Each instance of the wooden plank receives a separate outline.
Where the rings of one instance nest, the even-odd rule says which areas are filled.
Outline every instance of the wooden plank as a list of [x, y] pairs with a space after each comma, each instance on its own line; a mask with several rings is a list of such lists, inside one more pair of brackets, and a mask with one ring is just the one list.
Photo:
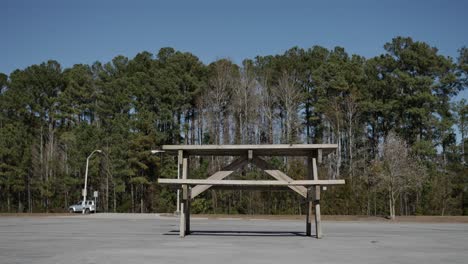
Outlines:
[[[285, 185], [276, 185], [272, 186], [264, 185], [244, 185], [240, 186], [236, 185], [212, 185], [209, 190], [213, 190], [211, 189], [223, 191], [227, 190], [232, 191], [240, 190], [245, 191], [266, 191], [279, 192], [292, 191], [292, 189]], [[168, 187], [175, 190], [181, 185], [173, 184], [169, 184]], [[200, 197], [199, 195], [198, 198]]]
[[304, 186], [327, 185], [336, 185], [345, 184], [345, 180], [300, 180], [287, 182], [287, 181], [258, 180], [214, 180], [192, 179], [175, 179], [159, 178], [158, 183], [164, 184], [187, 185], [222, 185], [243, 186], [247, 185], [256, 186], [269, 186], [267, 185], [276, 186]]
[[205, 149], [206, 150], [210, 149], [217, 150], [223, 149], [232, 150], [240, 149], [245, 150], [263, 150], [286, 149], [306, 149], [310, 150], [317, 149], [337, 148], [337, 144], [255, 144], [235, 145], [231, 145], [227, 144], [225, 145], [163, 145], [162, 148], [164, 150], [201, 150]]
[[178, 162], [179, 166], [182, 166], [183, 158], [183, 150], [178, 150]]
[[[277, 180], [280, 181], [288, 182], [292, 182], [295, 181], [284, 173], [278, 170], [264, 170], [265, 172], [273, 177]], [[288, 187], [297, 193], [305, 198], [307, 197], [307, 190], [304, 186], [300, 186], [290, 185]]]
[[295, 180], [291, 182], [289, 182], [291, 186], [292, 185], [312, 186], [317, 185], [340, 185], [345, 184], [345, 180], [340, 179], [338, 180]]
[[[229, 190], [234, 191], [232, 190], [253, 191], [279, 191], [283, 192], [292, 190], [287, 186], [279, 186], [255, 185], [256, 186], [248, 185], [244, 185], [241, 187], [233, 185], [215, 185], [210, 188], [210, 189], [221, 190]], [[171, 185], [172, 187], [176, 187], [178, 185]]]
[[[290, 182], [294, 180], [284, 173], [278, 170], [272, 170], [270, 164], [264, 160], [258, 157], [254, 157], [252, 161], [252, 163], [258, 167], [263, 170], [268, 174], [273, 177], [277, 180]], [[304, 197], [308, 196], [307, 195], [307, 189], [303, 186], [287, 186], [291, 189], [300, 195]]]
[[[208, 180], [221, 180], [225, 178], [234, 172], [235, 171], [218, 171], [207, 179]], [[194, 198], [210, 188], [213, 185], [198, 185], [192, 188], [192, 198]]]
[[327, 155], [333, 152], [337, 149], [337, 144], [268, 144], [263, 145], [163, 145], [162, 149], [170, 154], [178, 151], [183, 150], [190, 155], [210, 155], [221, 156], [225, 155], [232, 156], [239, 156], [248, 155], [248, 150], [252, 150], [256, 156], [308, 156], [315, 151], [321, 149], [323, 155]]
[[314, 158], [313, 157], [312, 162], [313, 176], [313, 180], [317, 180], [319, 179], [318, 175], [318, 171], [316, 159]]
[[[242, 157], [235, 160], [230, 164], [225, 167], [220, 171], [217, 172], [208, 178], [206, 179], [209, 180], [221, 180], [225, 178], [231, 174], [237, 169], [241, 167], [247, 163], [246, 157]], [[191, 198], [193, 199], [194, 198], [200, 194], [207, 190], [212, 186], [210, 185], [199, 185], [192, 188]]]

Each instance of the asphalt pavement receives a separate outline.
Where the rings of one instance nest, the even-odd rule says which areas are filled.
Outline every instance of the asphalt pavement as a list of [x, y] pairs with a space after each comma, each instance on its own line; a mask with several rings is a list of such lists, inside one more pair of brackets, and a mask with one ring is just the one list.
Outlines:
[[323, 221], [324, 238], [318, 239], [305, 236], [305, 222], [296, 220], [238, 219], [216, 219], [192, 218], [192, 235], [180, 239], [178, 233], [178, 218], [152, 214], [97, 214], [93, 215], [54, 216], [50, 217], [0, 217], [0, 264], [13, 263], [136, 263], [201, 263], [205, 264], [234, 263], [359, 263], [468, 263], [468, 224], [436, 223], [349, 222]]

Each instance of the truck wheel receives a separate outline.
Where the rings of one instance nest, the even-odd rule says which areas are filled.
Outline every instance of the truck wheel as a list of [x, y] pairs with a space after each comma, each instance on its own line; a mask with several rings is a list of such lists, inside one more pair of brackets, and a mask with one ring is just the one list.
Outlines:
[[73, 209], [69, 209], [69, 213], [74, 213], [74, 210]]
[[88, 208], [85, 209], [85, 214], [89, 214], [90, 213], [90, 209]]

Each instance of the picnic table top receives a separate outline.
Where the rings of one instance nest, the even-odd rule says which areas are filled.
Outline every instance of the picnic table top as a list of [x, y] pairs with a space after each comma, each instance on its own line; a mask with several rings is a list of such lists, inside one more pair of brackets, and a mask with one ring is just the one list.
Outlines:
[[183, 150], [187, 155], [206, 156], [238, 156], [247, 155], [249, 150], [253, 150], [253, 155], [260, 156], [309, 156], [319, 150], [322, 152], [322, 155], [328, 155], [337, 149], [337, 144], [262, 144], [258, 145], [163, 145], [161, 149], [170, 154], [176, 154], [178, 150]]

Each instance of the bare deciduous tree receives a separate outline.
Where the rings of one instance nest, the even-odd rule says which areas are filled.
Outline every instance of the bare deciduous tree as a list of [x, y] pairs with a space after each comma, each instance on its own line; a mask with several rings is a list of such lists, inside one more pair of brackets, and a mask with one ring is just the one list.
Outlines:
[[233, 88], [233, 95], [230, 106], [232, 114], [233, 114], [236, 121], [235, 134], [235, 144], [250, 144], [255, 143], [255, 126], [258, 120], [257, 118], [258, 114], [257, 108], [259, 99], [259, 95], [257, 89], [257, 81], [251, 62], [245, 60], [243, 67], [240, 72], [239, 80]]
[[406, 143], [392, 132], [390, 132], [383, 144], [382, 155], [382, 160], [375, 160], [373, 163], [374, 169], [379, 186], [384, 190], [388, 192], [388, 203], [390, 216], [391, 220], [395, 219], [395, 208], [396, 200], [404, 191], [420, 188], [427, 175], [426, 169], [411, 155], [407, 146]]
[[341, 156], [342, 151], [341, 136], [342, 135], [341, 130], [342, 130], [343, 110], [341, 104], [337, 98], [332, 98], [327, 108], [324, 109], [324, 116], [326, 120], [331, 126], [333, 130], [333, 133], [330, 133], [335, 137], [330, 141], [338, 143], [338, 147], [335, 154], [336, 160], [335, 171], [335, 175], [333, 175], [333, 178], [340, 177], [340, 170], [342, 161]]
[[273, 92], [273, 90], [269, 83], [272, 74], [268, 71], [266, 71], [261, 74], [261, 76], [257, 76], [259, 84], [258, 88], [259, 88], [260, 99], [259, 106], [259, 110], [261, 118], [260, 123], [263, 127], [264, 139], [260, 139], [260, 142], [263, 143], [273, 144], [273, 123], [277, 116], [275, 112], [276, 98]]
[[211, 135], [215, 137], [212, 143], [219, 144], [228, 143], [224, 137], [225, 127], [224, 129], [225, 120], [227, 117], [227, 106], [231, 96], [233, 87], [235, 86], [235, 80], [236, 82], [235, 73], [236, 69], [234, 65], [230, 60], [222, 59], [212, 64], [213, 72], [209, 82], [209, 87], [203, 97], [205, 101], [204, 103], [207, 107], [208, 116], [210, 120]]
[[349, 172], [351, 179], [354, 175], [354, 168], [353, 164], [354, 152], [354, 142], [353, 138], [354, 138], [353, 130], [358, 114], [358, 104], [354, 95], [352, 94], [344, 98], [343, 110], [345, 118], [348, 135], [347, 134], [348, 140], [348, 146]]
[[279, 103], [279, 106], [284, 116], [286, 129], [285, 130], [285, 139], [286, 143], [294, 143], [297, 139], [297, 132], [300, 124], [298, 115], [303, 97], [303, 95], [295, 80], [294, 75], [287, 72], [284, 70], [278, 81], [278, 84], [275, 88], [274, 93], [276, 98]]

